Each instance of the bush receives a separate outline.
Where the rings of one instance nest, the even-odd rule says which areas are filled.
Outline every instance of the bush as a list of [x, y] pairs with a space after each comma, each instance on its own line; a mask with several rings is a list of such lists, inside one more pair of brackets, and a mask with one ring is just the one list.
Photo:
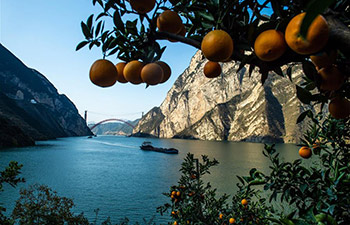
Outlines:
[[51, 190], [50, 188], [44, 185], [34, 184], [36, 185], [32, 185], [27, 189], [22, 189], [20, 192], [20, 198], [16, 202], [15, 208], [13, 209], [12, 216], [14, 220], [18, 221], [18, 223], [22, 225], [31, 224], [67, 224], [72, 225], [83, 224], [89, 225], [89, 223], [82, 213], [76, 216], [71, 211], [74, 205], [73, 200], [65, 197], [58, 196], [56, 192]]

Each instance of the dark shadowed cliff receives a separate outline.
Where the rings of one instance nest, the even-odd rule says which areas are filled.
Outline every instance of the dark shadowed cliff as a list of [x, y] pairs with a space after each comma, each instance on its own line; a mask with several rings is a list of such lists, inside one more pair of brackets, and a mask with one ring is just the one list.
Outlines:
[[0, 147], [32, 145], [35, 140], [42, 140], [60, 137], [90, 135], [91, 133], [84, 120], [79, 114], [73, 103], [64, 95], [58, 94], [57, 90], [45, 77], [37, 71], [27, 67], [9, 51], [4, 46], [0, 45]]

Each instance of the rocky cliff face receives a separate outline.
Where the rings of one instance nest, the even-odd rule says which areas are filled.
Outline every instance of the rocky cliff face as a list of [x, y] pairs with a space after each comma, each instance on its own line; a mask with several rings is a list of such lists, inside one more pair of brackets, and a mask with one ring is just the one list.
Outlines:
[[[2, 119], [2, 124], [7, 124], [15, 130], [21, 130], [22, 138], [26, 136], [30, 138], [32, 144], [34, 140], [40, 140], [59, 137], [73, 136], [90, 135], [91, 133], [84, 120], [79, 114], [73, 103], [64, 95], [58, 94], [57, 89], [41, 74], [37, 71], [26, 67], [23, 63], [4, 47], [0, 44], [0, 119]], [[13, 140], [4, 145], [5, 141], [0, 141], [0, 146], [20, 146], [27, 141], [16, 140], [17, 135], [10, 135]], [[3, 127], [0, 130], [0, 136], [4, 137], [9, 135], [10, 130]], [[5, 140], [9, 140], [9, 138], [2, 138]]]
[[[222, 64], [223, 73], [221, 77], [213, 79], [206, 78], [203, 73], [203, 68], [206, 62], [201, 52], [197, 52], [192, 59], [190, 65], [176, 81], [168, 93], [166, 98], [160, 106], [153, 109], [142, 118], [133, 132], [149, 133], [162, 138], [192, 138], [206, 140], [220, 140], [262, 142], [297, 142], [302, 134], [304, 124], [296, 125], [297, 116], [304, 110], [296, 97], [296, 91], [295, 87], [288, 78], [283, 78], [274, 74], [270, 74], [263, 87], [260, 82], [261, 77], [257, 70], [249, 77], [246, 67], [237, 73], [238, 65], [233, 62]], [[293, 79], [298, 80], [301, 76], [301, 68], [295, 68], [293, 74]]]

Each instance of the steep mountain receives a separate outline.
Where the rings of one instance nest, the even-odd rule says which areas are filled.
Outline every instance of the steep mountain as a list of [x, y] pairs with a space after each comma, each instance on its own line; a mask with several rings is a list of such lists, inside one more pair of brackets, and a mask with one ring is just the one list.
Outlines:
[[[260, 81], [261, 77], [256, 69], [249, 77], [248, 69], [244, 68], [238, 72], [239, 63], [231, 62], [222, 64], [223, 76], [213, 79], [206, 78], [203, 73], [203, 68], [207, 60], [202, 56], [201, 52], [197, 52], [192, 59], [188, 68], [178, 78], [160, 106], [151, 109], [140, 121], [132, 133], [140, 132], [152, 134], [161, 138], [190, 138], [206, 140], [220, 140], [262, 142], [298, 142], [304, 128], [305, 124], [296, 124], [298, 115], [305, 110], [296, 97], [296, 91], [295, 86], [290, 80], [271, 73], [263, 86]], [[293, 81], [300, 81], [302, 70], [297, 66], [293, 71]]]
[[[125, 123], [117, 122], [109, 122], [111, 123], [106, 123], [98, 125], [98, 126], [93, 129], [92, 130], [93, 133], [97, 135], [128, 135], [132, 134], [133, 128], [129, 125]], [[139, 121], [139, 119], [132, 121], [126, 121], [130, 124], [134, 126], [136, 126]]]
[[58, 94], [57, 90], [45, 77], [37, 71], [27, 67], [9, 51], [5, 47], [0, 44], [0, 120], [1, 124], [0, 129], [0, 147], [9, 146], [21, 146], [33, 144], [35, 140], [42, 140], [60, 137], [90, 135], [91, 133], [84, 120], [79, 114], [73, 103], [64, 95]]

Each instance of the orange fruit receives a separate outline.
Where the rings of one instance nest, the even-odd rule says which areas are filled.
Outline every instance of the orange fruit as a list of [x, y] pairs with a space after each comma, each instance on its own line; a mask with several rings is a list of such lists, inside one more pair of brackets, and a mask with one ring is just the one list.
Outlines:
[[150, 12], [154, 7], [156, 2], [156, 0], [130, 0], [130, 4], [133, 9], [139, 13], [142, 14]]
[[301, 147], [299, 150], [299, 154], [301, 157], [306, 159], [311, 157], [312, 153], [311, 149], [309, 147], [305, 146]]
[[287, 44], [285, 42], [284, 36], [282, 32], [272, 29], [262, 32], [256, 39], [254, 45], [255, 55], [256, 53], [257, 57], [263, 61], [273, 61], [277, 59], [283, 55], [287, 48]]
[[306, 55], [315, 53], [321, 50], [326, 44], [328, 40], [329, 36], [329, 28], [327, 22], [323, 16], [318, 15], [311, 24], [308, 29], [307, 35], [305, 40], [300, 34], [300, 27], [304, 18], [306, 13], [301, 13], [296, 16], [289, 22], [285, 31], [285, 39], [289, 47], [294, 51], [299, 54]]
[[223, 214], [220, 214], [219, 217], [221, 219], [223, 219]]
[[247, 206], [248, 202], [246, 199], [242, 199], [241, 204], [245, 206], [246, 204]]
[[333, 67], [328, 67], [320, 69], [318, 72], [322, 79], [320, 87], [321, 90], [328, 91], [332, 91], [340, 89], [343, 84], [345, 80], [345, 78], [341, 71], [335, 66], [331, 66]]
[[90, 69], [89, 76], [92, 83], [98, 86], [103, 87], [108, 87], [112, 86], [116, 83], [118, 75], [117, 69], [116, 68], [114, 64], [108, 60], [104, 59], [100, 59], [95, 61], [92, 65]]
[[177, 221], [176, 221], [172, 224], [174, 225], [178, 225]]
[[157, 63], [159, 65], [160, 65], [163, 70], [163, 78], [161, 82], [159, 83], [163, 83], [165, 82], [170, 78], [171, 74], [171, 70], [170, 66], [166, 63], [162, 61], [156, 61], [158, 62], [154, 62]]
[[116, 68], [118, 73], [117, 81], [121, 83], [126, 83], [128, 82], [125, 78], [123, 74], [123, 71], [126, 64], [125, 62], [119, 62], [121, 63], [116, 64]]
[[350, 116], [350, 101], [347, 99], [343, 97], [337, 97], [333, 99], [332, 99], [329, 104], [328, 107], [330, 115], [336, 119], [344, 119]]
[[182, 28], [183, 24], [181, 19], [179, 15], [175, 12], [170, 10], [166, 10], [160, 14], [157, 19], [157, 26], [160, 32], [161, 31], [162, 31], [176, 34], [180, 32]]
[[149, 63], [142, 68], [141, 73], [141, 78], [143, 81], [144, 82], [149, 85], [155, 85], [161, 82], [163, 78], [163, 70], [161, 66], [159, 64], [155, 63]]
[[221, 74], [222, 70], [220, 64], [217, 62], [208, 61], [205, 65], [203, 71], [204, 71], [204, 75], [208, 78], [213, 78], [217, 77]]
[[323, 68], [332, 66], [332, 64], [334, 64], [336, 60], [337, 55], [337, 51], [333, 50], [328, 54], [327, 52], [322, 52], [318, 54], [315, 55], [311, 55], [310, 58], [314, 65], [320, 69]]
[[171, 194], [171, 195], [175, 196], [176, 195], [176, 191], [172, 191]]
[[206, 34], [203, 39], [201, 45], [201, 49], [205, 57], [209, 60], [215, 62], [225, 61], [227, 59], [232, 55], [234, 47], [233, 41], [230, 35], [226, 32], [222, 30], [213, 30]]
[[231, 224], [235, 223], [235, 219], [234, 218], [230, 218], [229, 221], [230, 225]]
[[127, 63], [124, 68], [123, 73], [126, 80], [133, 84], [139, 84], [143, 82], [143, 81], [141, 78], [141, 71], [144, 65], [143, 63], [136, 60], [134, 60]]
[[172, 200], [174, 197], [175, 199], [174, 195], [171, 195]]
[[179, 197], [181, 194], [181, 192], [179, 191], [175, 194]]
[[170, 214], [175, 215], [176, 214], [175, 211], [171, 211], [173, 212]]

